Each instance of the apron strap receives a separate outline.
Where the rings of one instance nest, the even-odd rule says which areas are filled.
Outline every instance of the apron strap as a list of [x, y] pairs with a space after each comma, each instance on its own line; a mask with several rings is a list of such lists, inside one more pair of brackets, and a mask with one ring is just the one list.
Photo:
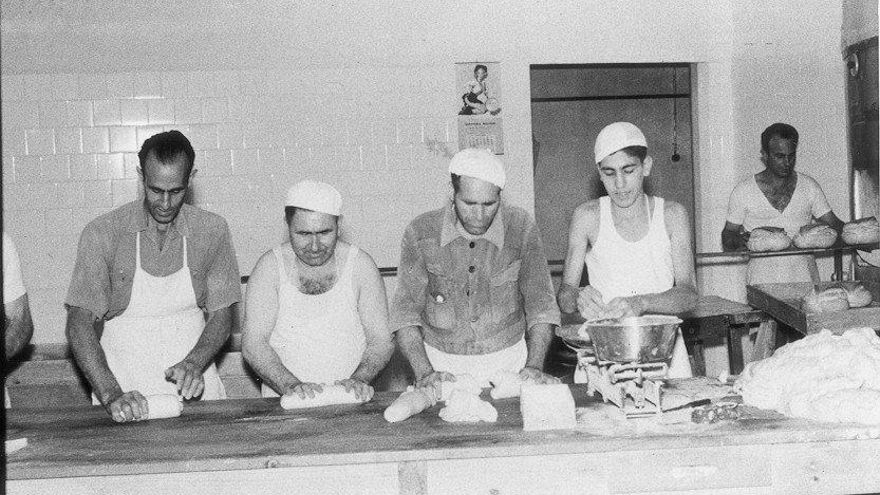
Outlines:
[[135, 255], [136, 263], [136, 269], [137, 271], [141, 270], [141, 259], [140, 236], [140, 232], [139, 230], [136, 234], [136, 257]]
[[188, 256], [187, 241], [186, 236], [182, 236], [183, 240], [183, 268], [188, 268]]

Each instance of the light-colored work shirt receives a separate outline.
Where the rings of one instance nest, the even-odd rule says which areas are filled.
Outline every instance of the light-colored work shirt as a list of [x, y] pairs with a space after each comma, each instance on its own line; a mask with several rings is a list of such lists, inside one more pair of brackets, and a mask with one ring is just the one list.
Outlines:
[[11, 303], [26, 293], [21, 270], [19, 256], [14, 243], [9, 235], [4, 231], [2, 236], [3, 272], [3, 299], [5, 304]]
[[[728, 207], [727, 222], [740, 225], [750, 232], [757, 227], [770, 226], [783, 228], [789, 237], [794, 237], [801, 227], [830, 212], [831, 208], [823, 191], [815, 179], [803, 173], [795, 172], [797, 176], [797, 183], [789, 203], [781, 213], [769, 201], [759, 187], [754, 176], [739, 183], [731, 193]], [[763, 283], [818, 282], [818, 273], [814, 255], [785, 255], [784, 256], [758, 257], [750, 259], [748, 269], [749, 284]]]
[[168, 228], [163, 246], [160, 250], [157, 226], [140, 199], [98, 217], [86, 226], [80, 238], [76, 262], [66, 301], [66, 305], [79, 307], [90, 311], [98, 318], [108, 320], [122, 313], [129, 303], [135, 269], [136, 233], [141, 232], [141, 260], [143, 269], [153, 276], [167, 276], [181, 269], [183, 264], [183, 236], [187, 238], [188, 260], [193, 288], [198, 306], [209, 312], [227, 307], [241, 300], [240, 277], [229, 230], [224, 219], [218, 215], [187, 204], [183, 205], [177, 217]]
[[521, 341], [527, 329], [539, 323], [559, 325], [560, 317], [538, 228], [525, 211], [518, 207], [502, 204], [490, 228], [482, 236], [471, 236], [462, 231], [450, 201], [446, 207], [419, 215], [407, 228], [404, 235], [398, 272], [399, 284], [391, 304], [391, 329], [395, 331], [410, 326], [421, 326], [426, 344], [449, 354], [485, 354], [507, 348]]

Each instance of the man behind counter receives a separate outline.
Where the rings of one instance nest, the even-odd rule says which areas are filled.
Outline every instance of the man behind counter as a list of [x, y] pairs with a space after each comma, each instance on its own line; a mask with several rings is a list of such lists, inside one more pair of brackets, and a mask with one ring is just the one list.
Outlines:
[[463, 149], [452, 158], [449, 167], [453, 189], [453, 200], [442, 208], [422, 214], [410, 223], [404, 235], [399, 266], [399, 284], [391, 306], [391, 326], [401, 350], [412, 366], [418, 386], [433, 386], [462, 374], [472, 375], [484, 385], [498, 372], [518, 373], [521, 379], [541, 383], [557, 382], [555, 378], [542, 372], [553, 326], [559, 324], [560, 315], [554, 300], [550, 275], [537, 226], [523, 209], [502, 203], [501, 196], [506, 180], [503, 164], [490, 150]]
[[310, 398], [325, 392], [320, 384], [337, 383], [362, 400], [369, 400], [374, 392], [369, 383], [387, 363], [394, 349], [387, 325], [387, 305], [384, 285], [375, 262], [366, 252], [339, 239], [339, 221], [342, 205], [341, 193], [327, 183], [302, 180], [288, 190], [285, 212], [289, 241], [265, 253], [257, 263], [250, 277], [246, 293], [246, 311], [242, 347], [244, 357], [264, 381], [262, 388], [263, 397], [292, 394]]
[[96, 218], [85, 227], [79, 242], [77, 258], [67, 298], [67, 337], [77, 362], [93, 389], [93, 402], [102, 404], [116, 422], [144, 419], [148, 413], [145, 395], [179, 393], [182, 398], [225, 399], [225, 391], [212, 359], [231, 333], [232, 305], [240, 301], [240, 278], [228, 227], [221, 217], [184, 203], [193, 177], [195, 154], [186, 136], [175, 130], [148, 137], [138, 154], [144, 197]]
[[[599, 175], [608, 195], [582, 204], [575, 209], [572, 218], [562, 284], [558, 295], [561, 311], [568, 313], [578, 310], [585, 319], [616, 318], [652, 313], [679, 314], [694, 308], [697, 299], [693, 255], [693, 238], [687, 213], [681, 204], [644, 193], [644, 180], [651, 172], [653, 161], [648, 153], [646, 137], [635, 125], [627, 122], [617, 122], [604, 127], [597, 137], [594, 150]], [[679, 330], [669, 371], [671, 377], [690, 377], [692, 373], [683, 339]], [[588, 269], [590, 285], [578, 288], [584, 264]]]
[[[789, 237], [794, 237], [802, 226], [809, 224], [813, 218], [832, 227], [839, 232], [843, 224], [832, 211], [823, 191], [815, 179], [805, 174], [794, 171], [799, 137], [797, 130], [793, 126], [783, 123], [774, 123], [761, 133], [761, 159], [766, 169], [741, 182], [735, 187], [730, 196], [726, 223], [722, 232], [722, 246], [725, 251], [744, 249], [748, 241], [749, 234], [755, 227], [770, 226], [784, 228]], [[786, 255], [786, 256], [751, 258], [748, 265], [748, 283], [819, 282], [818, 269], [813, 255]]]

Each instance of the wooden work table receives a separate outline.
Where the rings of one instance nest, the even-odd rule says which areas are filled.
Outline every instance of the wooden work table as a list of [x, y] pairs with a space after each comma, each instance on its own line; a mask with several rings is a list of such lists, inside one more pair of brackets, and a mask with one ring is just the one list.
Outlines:
[[[645, 427], [620, 419], [603, 426], [618, 410], [586, 395], [584, 386], [572, 387], [580, 413], [577, 429], [534, 432], [523, 432], [518, 399], [492, 401], [499, 413], [498, 423], [450, 424], [438, 418], [439, 405], [401, 423], [388, 424], [381, 413], [397, 394], [381, 392], [368, 404], [323, 407], [296, 411], [283, 411], [277, 399], [248, 399], [187, 404], [180, 418], [114, 425], [101, 408], [87, 406], [48, 410], [8, 410], [7, 438], [28, 437], [28, 446], [7, 457], [7, 493], [211, 493], [387, 493], [391, 494], [460, 493], [642, 493], [650, 491], [699, 490], [688, 493], [861, 493], [880, 490], [880, 470], [875, 469], [880, 453], [880, 429], [797, 420], [760, 410], [743, 420], [707, 425], [687, 423]], [[706, 379], [670, 380], [669, 390], [699, 390], [722, 386]]]

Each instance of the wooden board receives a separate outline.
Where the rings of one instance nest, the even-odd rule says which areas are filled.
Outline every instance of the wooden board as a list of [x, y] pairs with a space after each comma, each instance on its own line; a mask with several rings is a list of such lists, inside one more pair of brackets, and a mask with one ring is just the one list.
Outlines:
[[[822, 313], [805, 313], [801, 308], [801, 300], [814, 286], [810, 283], [790, 283], [786, 284], [760, 284], [747, 286], [747, 297], [750, 305], [764, 311], [774, 318], [805, 334], [813, 334], [825, 328], [839, 333], [853, 327], [870, 327], [880, 331], [880, 288], [867, 282], [866, 287], [871, 291], [875, 299], [869, 307], [849, 309], [845, 311]], [[819, 285], [820, 289], [831, 284], [827, 282]]]
[[[295, 411], [282, 410], [277, 399], [246, 399], [187, 404], [180, 418], [114, 425], [100, 407], [78, 407], [43, 410], [10, 410], [7, 414], [7, 438], [28, 437], [29, 446], [7, 457], [7, 479], [53, 478], [177, 472], [212, 471], [301, 466], [332, 465], [533, 455], [632, 451], [652, 449], [685, 449], [705, 447], [843, 440], [864, 437], [866, 428], [858, 425], [836, 425], [784, 418], [768, 412], [742, 421], [701, 426], [671, 425], [632, 430], [618, 435], [608, 431], [592, 431], [589, 425], [608, 415], [608, 406], [586, 395], [584, 386], [571, 386], [584, 426], [568, 430], [523, 432], [518, 398], [492, 401], [499, 414], [498, 423], [447, 424], [438, 417], [439, 405], [401, 423], [387, 424], [381, 414], [397, 394], [381, 393], [367, 404], [332, 406]], [[678, 387], [682, 396], [726, 393], [725, 385], [705, 379], [670, 380], [670, 389]]]

